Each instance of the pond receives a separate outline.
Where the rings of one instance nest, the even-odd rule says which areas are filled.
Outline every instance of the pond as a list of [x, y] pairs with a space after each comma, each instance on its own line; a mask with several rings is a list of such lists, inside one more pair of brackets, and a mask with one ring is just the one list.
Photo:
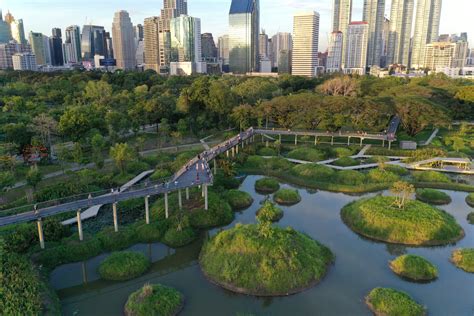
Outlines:
[[[374, 242], [358, 236], [345, 226], [340, 217], [340, 211], [343, 206], [361, 197], [321, 191], [310, 191], [299, 188], [303, 201], [293, 207], [283, 207], [285, 214], [278, 225], [292, 227], [307, 234], [328, 246], [336, 256], [335, 263], [320, 284], [309, 290], [293, 296], [278, 298], [258, 298], [235, 294], [210, 284], [201, 273], [197, 260], [202, 243], [207, 236], [216, 233], [219, 229], [204, 233], [198, 241], [187, 247], [173, 250], [161, 244], [137, 245], [131, 248], [150, 256], [154, 262], [150, 271], [142, 277], [125, 282], [112, 282], [100, 280], [96, 271], [98, 264], [107, 255], [102, 255], [82, 263], [70, 264], [58, 267], [51, 275], [51, 283], [57, 290], [62, 303], [63, 315], [122, 315], [124, 305], [129, 294], [148, 283], [159, 283], [176, 288], [185, 295], [185, 307], [180, 315], [236, 315], [240, 314], [271, 315], [372, 315], [363, 302], [365, 295], [375, 287], [392, 287], [409, 293], [415, 300], [427, 306], [430, 315], [474, 315], [474, 275], [459, 270], [448, 261], [453, 250], [460, 247], [474, 247], [474, 226], [467, 223], [467, 214], [472, 211], [464, 201], [468, 193], [445, 191], [453, 198], [451, 204], [441, 207], [454, 216], [466, 232], [466, 237], [455, 245], [430, 248], [415, 248]], [[396, 257], [406, 253], [422, 255], [439, 268], [439, 279], [429, 284], [410, 283], [399, 278], [388, 268], [388, 263]], [[239, 223], [253, 223], [258, 206], [266, 197], [255, 192], [254, 185], [259, 176], [248, 176], [243, 183], [241, 190], [249, 192], [255, 200], [250, 208], [236, 215], [236, 219], [229, 227]]]

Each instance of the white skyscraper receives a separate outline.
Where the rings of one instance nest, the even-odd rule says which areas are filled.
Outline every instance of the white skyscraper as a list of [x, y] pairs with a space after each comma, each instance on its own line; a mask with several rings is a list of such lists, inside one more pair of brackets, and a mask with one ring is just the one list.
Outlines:
[[14, 70], [23, 71], [35, 71], [37, 70], [36, 57], [34, 54], [30, 53], [18, 53], [12, 56], [13, 68]]
[[[352, 0], [334, 0], [333, 15], [333, 23], [332, 32], [342, 32], [343, 36], [342, 56], [345, 56], [346, 38], [347, 38], [346, 34], [347, 30], [352, 18]], [[342, 62], [344, 63], [344, 58]]]
[[368, 47], [369, 31], [369, 27], [368, 23], [364, 21], [365, 22], [351, 22], [348, 29], [347, 40], [347, 49], [345, 59], [345, 65], [344, 72], [349, 74], [353, 73], [362, 75], [365, 74], [367, 65], [367, 55]]
[[331, 32], [328, 50], [327, 64], [326, 68], [329, 73], [337, 72], [341, 71], [342, 67], [343, 53], [342, 55], [343, 45], [343, 34], [341, 31]]
[[423, 68], [423, 66], [425, 55], [426, 44], [432, 43], [438, 40], [441, 11], [442, 4], [442, 0], [418, 0], [415, 24], [415, 30], [413, 38], [413, 43], [411, 63], [411, 67], [416, 69]]
[[320, 15], [316, 12], [312, 11], [310, 12], [306, 12], [295, 14], [293, 28], [293, 42], [292, 65], [292, 74], [302, 76], [312, 77], [316, 75], [316, 67], [318, 67], [317, 58], [319, 39], [319, 29]]
[[65, 57], [65, 63], [74, 64], [81, 62], [81, 45], [80, 30], [79, 26], [70, 26], [66, 28], [65, 35], [66, 39], [63, 45], [63, 49]]
[[112, 28], [113, 46], [115, 59], [116, 59], [118, 69], [131, 70], [136, 69], [136, 50], [134, 38], [134, 30], [133, 25], [129, 16], [128, 12], [121, 10], [123, 11], [115, 12]]
[[434, 42], [426, 45], [425, 52], [425, 56], [423, 64], [423, 68], [438, 72], [447, 68], [458, 68], [462, 69], [466, 64], [467, 55], [468, 51], [468, 43], [463, 41], [456, 42]]
[[385, 0], [364, 0], [363, 21], [368, 22], [369, 30], [368, 48], [367, 57], [367, 66], [380, 66], [380, 60], [382, 55], [383, 49], [383, 42], [382, 38], [383, 30], [384, 17], [385, 7]]
[[414, 0], [392, 0], [391, 10], [390, 31], [389, 29], [388, 47], [387, 64], [400, 64], [408, 66], [409, 60], [409, 53], [414, 7]]
[[293, 48], [293, 41], [291, 33], [279, 32], [272, 37], [272, 62], [275, 67], [278, 67], [279, 73], [289, 73], [291, 69], [291, 56]]

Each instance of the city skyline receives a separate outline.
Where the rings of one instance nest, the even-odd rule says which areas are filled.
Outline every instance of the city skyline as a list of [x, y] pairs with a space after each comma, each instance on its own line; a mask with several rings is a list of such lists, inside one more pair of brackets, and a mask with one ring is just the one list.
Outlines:
[[[52, 28], [59, 27], [64, 30], [67, 26], [74, 25], [82, 26], [86, 24], [102, 25], [110, 32], [114, 12], [120, 10], [127, 10], [130, 14], [133, 24], [143, 24], [145, 18], [159, 14], [163, 4], [161, 0], [145, 0], [138, 3], [130, 0], [116, 1], [103, 1], [99, 3], [85, 0], [80, 3], [68, 3], [58, 0], [4, 0], [0, 2], [0, 7], [5, 15], [9, 10], [16, 19], [23, 19], [26, 35], [31, 31], [50, 34]], [[278, 32], [292, 32], [293, 15], [299, 11], [308, 10], [314, 10], [321, 14], [319, 51], [323, 51], [327, 48], [329, 36], [332, 30], [333, 0], [303, 0], [299, 1], [291, 0], [261, 0], [260, 28], [265, 30], [271, 36]], [[227, 33], [228, 19], [228, 12], [231, 1], [213, 0], [188, 0], [189, 15], [200, 18], [202, 22], [202, 33], [209, 32], [213, 33], [215, 39]], [[474, 6], [470, 0], [458, 0], [456, 5], [445, 4], [442, 11], [440, 33], [453, 33], [468, 32], [470, 42], [474, 42], [474, 33], [469, 31], [470, 21], [469, 14], [472, 10], [458, 10], [459, 7], [467, 8]], [[363, 0], [353, 0], [353, 21], [362, 20], [362, 14]], [[386, 0], [385, 15], [390, 16], [391, 0]], [[95, 9], [91, 12], [87, 10], [93, 5]], [[51, 22], [51, 16], [55, 16], [54, 23]]]

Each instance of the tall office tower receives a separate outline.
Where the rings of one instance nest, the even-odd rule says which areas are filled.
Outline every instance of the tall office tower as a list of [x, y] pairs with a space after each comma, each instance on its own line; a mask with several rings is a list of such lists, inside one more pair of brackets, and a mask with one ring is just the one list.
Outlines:
[[94, 61], [94, 56], [97, 55], [106, 56], [107, 47], [105, 35], [105, 30], [103, 26], [88, 25], [84, 25], [82, 30], [81, 45], [81, 56], [83, 61]]
[[10, 24], [3, 20], [3, 17], [1, 9], [0, 12], [0, 43], [8, 43], [12, 37], [11, 35]]
[[216, 61], [218, 57], [218, 53], [217, 49], [212, 33], [203, 33], [201, 36], [202, 53], [202, 57], [203, 61], [216, 62]]
[[171, 43], [171, 62], [190, 62], [194, 63], [201, 62], [202, 55], [201, 38], [201, 22], [199, 18], [197, 18], [185, 15], [181, 15], [181, 16], [171, 19], [170, 23]]
[[49, 38], [41, 33], [30, 32], [29, 41], [33, 51], [36, 57], [36, 62], [38, 66], [43, 65], [50, 65], [51, 61], [49, 45]]
[[4, 70], [7, 69], [11, 69], [13, 68], [13, 64], [12, 57], [14, 54], [18, 53], [19, 46], [15, 41], [11, 41], [8, 43], [4, 43], [0, 44], [0, 69]]
[[12, 60], [13, 64], [13, 68], [14, 70], [23, 71], [37, 71], [36, 57], [33, 53], [29, 53], [28, 52], [24, 53], [18, 53], [13, 55]]
[[81, 58], [81, 43], [80, 30], [79, 26], [72, 25], [66, 28], [65, 35], [65, 42], [63, 46], [64, 54], [66, 63], [73, 64], [80, 63], [82, 59]]
[[145, 41], [141, 40], [136, 44], [136, 53], [135, 57], [136, 61], [136, 65], [141, 69], [144, 69], [145, 58], [144, 55], [144, 42]]
[[188, 11], [187, 6], [187, 0], [163, 0], [163, 8], [161, 11], [161, 31], [170, 31], [170, 22], [172, 18], [178, 17], [181, 15], [187, 15]]
[[387, 54], [387, 64], [400, 64], [408, 66], [409, 62], [409, 51], [411, 35], [415, 0], [392, 0], [391, 9], [390, 29], [389, 34]]
[[367, 61], [368, 50], [369, 32], [369, 24], [364, 21], [362, 22], [351, 22], [348, 29], [347, 36], [347, 48], [345, 58], [345, 65], [344, 72], [350, 74], [356, 74], [363, 75], [366, 73]]
[[53, 28], [52, 31], [52, 37], [50, 38], [51, 58], [51, 64], [54, 66], [60, 66], [64, 65], [63, 50], [62, 36], [61, 29], [59, 28]]
[[157, 72], [161, 71], [160, 70], [160, 61], [159, 38], [159, 29], [160, 17], [150, 17], [145, 19], [144, 24], [144, 48], [145, 62], [144, 69], [151, 69]]
[[466, 32], [461, 32], [460, 35], [460, 39], [463, 41], [468, 42], [468, 33]]
[[331, 33], [329, 43], [326, 69], [328, 73], [339, 72], [342, 70], [342, 63], [343, 57], [342, 53], [343, 47], [343, 33], [340, 31]]
[[127, 11], [122, 10], [115, 13], [113, 21], [112, 28], [113, 46], [114, 54], [117, 64], [117, 68], [127, 70], [131, 70], [135, 69], [136, 65], [136, 49], [134, 39], [134, 32], [133, 25], [131, 21], [130, 17]]
[[269, 38], [267, 34], [266, 35], [264, 30], [262, 30], [262, 32], [259, 36], [259, 57], [260, 59], [267, 58], [269, 55]]
[[316, 76], [317, 58], [319, 39], [319, 27], [320, 17], [319, 13], [312, 11], [306, 12], [299, 13], [294, 16], [293, 33], [292, 71], [293, 75], [312, 77]]
[[434, 42], [426, 45], [425, 52], [425, 56], [423, 64], [423, 67], [436, 72], [442, 71], [445, 68], [462, 68], [465, 66], [467, 57], [468, 50], [468, 46], [467, 42], [461, 41], [455, 42]]
[[114, 57], [113, 48], [113, 41], [110, 35], [110, 32], [105, 32], [104, 36], [105, 38], [106, 49], [106, 53], [105, 57], [111, 59], [115, 58]]
[[257, 72], [259, 61], [259, 41], [260, 19], [260, 13], [259, 0], [232, 0], [229, 15], [229, 67], [231, 72], [239, 74], [244, 74], [248, 72]]
[[384, 19], [382, 35], [382, 52], [380, 62], [380, 67], [387, 67], [388, 51], [388, 44], [390, 29], [390, 21], [389, 19], [385, 17]]
[[134, 28], [134, 36], [137, 42], [140, 41], [142, 41], [144, 38], [144, 28], [142, 24], [137, 24]]
[[413, 44], [411, 60], [411, 67], [416, 69], [423, 68], [426, 45], [433, 42], [438, 41], [440, 20], [441, 14], [442, 0], [418, 0], [417, 5], [417, 9], [415, 23], [415, 29], [413, 39]]
[[228, 65], [229, 63], [229, 35], [223, 35], [218, 38], [218, 55], [219, 59], [221, 59], [223, 63], [223, 65]]
[[374, 66], [380, 66], [380, 60], [382, 55], [383, 47], [383, 43], [382, 38], [384, 18], [385, 6], [385, 0], [364, 0], [363, 21], [368, 22], [369, 28], [369, 37], [367, 59], [368, 57], [367, 64], [369, 67]]
[[[347, 29], [352, 19], [352, 0], [334, 0], [333, 15], [333, 23], [332, 32], [337, 32], [339, 31], [343, 33], [343, 41], [342, 56], [346, 55], [345, 54], [346, 40], [345, 42]], [[343, 62], [344, 64], [344, 59]]]
[[25, 35], [23, 21], [22, 19], [20, 19], [13, 21], [10, 25], [11, 33], [13, 39], [20, 44], [26, 45], [25, 44], [27, 43]]
[[279, 73], [291, 73], [291, 55], [293, 47], [293, 42], [291, 33], [279, 32], [272, 37], [272, 62], [274, 66], [278, 68]]

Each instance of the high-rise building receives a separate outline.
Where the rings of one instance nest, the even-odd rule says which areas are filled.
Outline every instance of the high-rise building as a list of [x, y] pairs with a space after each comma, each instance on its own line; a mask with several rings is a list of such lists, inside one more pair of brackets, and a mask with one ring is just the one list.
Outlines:
[[444, 68], [461, 68], [465, 67], [468, 51], [468, 43], [463, 41], [458, 41], [456, 42], [434, 42], [426, 45], [424, 62], [421, 68], [426, 68], [433, 71], [438, 72], [444, 70]]
[[36, 57], [33, 53], [18, 53], [13, 55], [12, 59], [13, 65], [13, 69], [19, 71], [35, 71], [37, 70]]
[[51, 65], [51, 54], [49, 42], [49, 38], [41, 33], [30, 32], [29, 40], [33, 51], [36, 57], [36, 63], [38, 66], [43, 65]]
[[339, 72], [342, 70], [342, 63], [343, 57], [342, 53], [343, 47], [343, 33], [340, 31], [331, 33], [329, 43], [326, 69], [328, 73]]
[[144, 48], [145, 62], [144, 69], [151, 69], [157, 72], [161, 71], [160, 70], [160, 61], [159, 38], [159, 29], [160, 17], [150, 17], [145, 19], [144, 24]]
[[185, 15], [181, 15], [181, 16], [171, 19], [170, 25], [171, 39], [171, 62], [190, 62], [194, 63], [201, 62], [202, 55], [201, 38], [201, 22], [199, 18], [197, 18]]
[[65, 63], [72, 64], [76, 64], [81, 62], [81, 43], [80, 30], [79, 26], [70, 26], [66, 28], [65, 35], [65, 42], [63, 46], [65, 61]]
[[134, 28], [134, 36], [137, 42], [140, 41], [142, 41], [144, 38], [144, 28], [142, 24], [137, 24]]
[[382, 38], [385, 8], [385, 0], [364, 0], [363, 21], [368, 22], [369, 29], [369, 33], [367, 58], [367, 64], [369, 67], [374, 66], [380, 66], [380, 63], [383, 50], [383, 42]]
[[413, 15], [414, 11], [414, 0], [392, 0], [391, 9], [390, 26], [387, 53], [387, 64], [399, 64], [408, 66], [409, 62], [409, 51], [412, 28]]
[[0, 46], [0, 69], [4, 70], [5, 69], [12, 69], [13, 65], [12, 56], [18, 52], [18, 48], [19, 44], [18, 45], [15, 41], [11, 41], [8, 43], [1, 43]]
[[250, 72], [257, 72], [259, 59], [259, 45], [260, 15], [259, 0], [232, 0], [229, 15], [229, 67], [231, 72], [239, 74], [244, 74]]
[[225, 65], [229, 65], [229, 35], [223, 35], [218, 38], [218, 51], [219, 59], [221, 59], [224, 66]]
[[8, 11], [7, 14], [6, 14], [4, 19], [6, 23], [10, 24], [15, 20], [12, 14]]
[[122, 10], [115, 13], [112, 26], [113, 48], [118, 70], [119, 69], [130, 70], [136, 69], [136, 49], [134, 39], [134, 29], [129, 15], [127, 11]]
[[107, 47], [105, 35], [105, 30], [103, 26], [89, 25], [84, 25], [82, 30], [81, 45], [81, 56], [83, 61], [94, 61], [94, 56], [97, 55], [106, 56], [107, 52]]
[[344, 72], [351, 74], [358, 74], [362, 75], [366, 73], [367, 61], [368, 44], [369, 36], [369, 27], [368, 22], [363, 21], [361, 22], [351, 22], [348, 29], [347, 36], [347, 49], [345, 57], [345, 63]]
[[23, 21], [22, 19], [20, 19], [13, 21], [10, 25], [11, 33], [13, 39], [20, 44], [26, 45], [25, 44], [27, 43], [25, 35]]
[[382, 52], [380, 62], [380, 67], [387, 67], [388, 51], [388, 44], [390, 29], [390, 21], [386, 16], [384, 19], [382, 35]]
[[62, 36], [61, 29], [59, 28], [53, 28], [52, 31], [52, 37], [50, 38], [51, 56], [51, 64], [54, 66], [64, 66], [63, 49]]
[[204, 33], [201, 35], [202, 55], [202, 59], [205, 61], [214, 62], [216, 61], [218, 57], [218, 53], [217, 49], [212, 33]]
[[105, 57], [111, 59], [115, 58], [114, 57], [113, 48], [113, 41], [111, 37], [109, 32], [105, 32], [105, 37], [106, 49], [106, 53]]
[[[343, 37], [342, 57], [345, 53], [346, 41], [345, 43], [346, 35], [345, 37], [349, 24], [352, 19], [352, 0], [334, 0], [333, 15], [333, 23], [332, 32], [342, 32]], [[344, 59], [343, 62], [344, 64]]]
[[442, 0], [417, 0], [417, 9], [415, 23], [415, 29], [413, 39], [413, 44], [411, 60], [411, 67], [417, 69], [423, 68], [423, 66], [425, 55], [426, 44], [438, 41], [440, 20], [441, 14]]
[[3, 20], [3, 17], [1, 9], [0, 12], [0, 43], [8, 43], [12, 37], [11, 35], [10, 24]]
[[313, 77], [316, 75], [318, 47], [319, 43], [319, 27], [320, 17], [319, 13], [313, 11], [305, 12], [294, 14], [293, 33], [292, 69], [292, 74], [302, 76]]
[[269, 57], [269, 38], [267, 34], [266, 34], [264, 30], [262, 30], [262, 32], [259, 36], [259, 56], [260, 60]]
[[291, 33], [279, 32], [272, 37], [272, 62], [274, 67], [278, 67], [278, 73], [291, 73], [291, 57], [293, 46], [293, 41]]

